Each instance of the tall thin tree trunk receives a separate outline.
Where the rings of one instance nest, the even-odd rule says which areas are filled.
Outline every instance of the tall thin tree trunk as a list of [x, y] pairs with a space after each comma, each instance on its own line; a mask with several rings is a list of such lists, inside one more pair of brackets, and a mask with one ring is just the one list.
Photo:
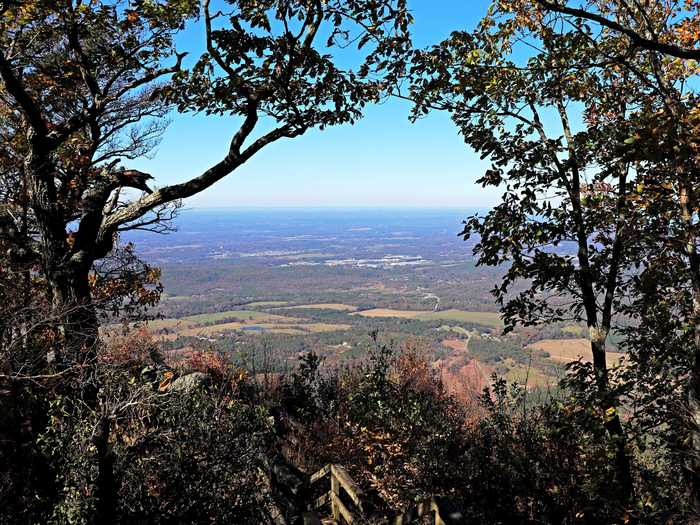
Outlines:
[[694, 331], [694, 348], [691, 357], [691, 367], [688, 382], [688, 411], [691, 436], [691, 446], [689, 462], [689, 482], [690, 504], [694, 515], [694, 523], [700, 523], [700, 288], [695, 290], [694, 305], [694, 316], [696, 320]]
[[[621, 498], [625, 501], [629, 501], [633, 494], [633, 486], [631, 470], [631, 463], [626, 451], [626, 436], [617, 412], [618, 400], [610, 393], [606, 357], [606, 342], [611, 326], [613, 299], [619, 270], [618, 263], [613, 256], [606, 286], [606, 298], [602, 318], [603, 322], [599, 324], [598, 307], [595, 289], [595, 277], [592, 273], [589, 256], [588, 239], [581, 198], [581, 176], [577, 160], [576, 147], [565, 106], [559, 99], [557, 105], [567, 144], [571, 174], [571, 182], [569, 191], [576, 228], [577, 256], [580, 268], [580, 284], [587, 324], [589, 329], [599, 407], [605, 414], [605, 428], [615, 443], [616, 449], [615, 464]], [[626, 183], [625, 173], [621, 172], [620, 186], [619, 190], [624, 196]], [[562, 180], [568, 181], [567, 172], [562, 170]], [[607, 414], [609, 409], [614, 409], [612, 415]], [[618, 214], [622, 212], [618, 202]]]
[[616, 451], [615, 456], [615, 465], [622, 498], [626, 500], [630, 500], [634, 489], [631, 471], [631, 463], [626, 448], [626, 436], [618, 412], [618, 400], [611, 395], [609, 387], [609, 381], [606, 358], [606, 342], [609, 330], [608, 328], [593, 328], [589, 328], [596, 386], [598, 392], [600, 408], [604, 413], [606, 430], [614, 442]]
[[687, 417], [690, 434], [690, 446], [688, 452], [687, 471], [690, 508], [694, 515], [694, 523], [700, 523], [700, 255], [697, 250], [697, 241], [693, 219], [693, 211], [697, 204], [690, 186], [687, 182], [682, 182], [680, 186], [679, 202], [681, 207], [681, 215], [684, 225], [686, 236], [685, 244], [693, 288], [693, 309], [691, 322], [694, 330], [693, 346], [690, 358], [690, 369], [688, 379]]

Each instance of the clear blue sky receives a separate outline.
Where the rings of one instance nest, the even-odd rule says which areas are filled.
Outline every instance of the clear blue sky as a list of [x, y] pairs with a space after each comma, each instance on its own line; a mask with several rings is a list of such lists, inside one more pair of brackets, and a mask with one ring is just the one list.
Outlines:
[[[188, 207], [332, 206], [337, 207], [371, 206], [410, 207], [451, 207], [490, 206], [498, 201], [498, 190], [481, 188], [474, 181], [481, 176], [485, 165], [463, 142], [446, 114], [434, 114], [414, 124], [408, 121], [409, 104], [398, 100], [367, 108], [365, 118], [354, 125], [309, 131], [303, 136], [278, 142], [267, 147], [235, 172], [202, 193], [186, 201]], [[235, 117], [214, 118], [202, 116], [173, 114], [171, 124], [153, 158], [140, 160], [132, 166], [154, 175], [157, 186], [180, 182], [198, 174], [222, 158], [239, 123]], [[488, 0], [408, 0], [416, 20], [413, 30], [415, 44], [421, 46], [437, 43], [455, 29], [472, 29], [486, 11]], [[193, 26], [183, 34], [179, 47], [195, 50], [201, 46], [202, 26]]]

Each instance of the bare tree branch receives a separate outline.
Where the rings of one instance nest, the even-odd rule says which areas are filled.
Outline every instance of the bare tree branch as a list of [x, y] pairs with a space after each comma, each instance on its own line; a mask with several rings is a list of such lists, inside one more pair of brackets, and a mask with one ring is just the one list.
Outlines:
[[548, 10], [589, 20], [625, 35], [631, 40], [633, 44], [641, 48], [684, 59], [700, 59], [700, 49], [685, 48], [677, 45], [662, 42], [657, 39], [650, 39], [643, 36], [634, 30], [599, 14], [590, 12], [583, 9], [574, 8], [547, 0], [536, 0], [537, 3]]
[[255, 100], [250, 100], [246, 118], [240, 128], [231, 141], [228, 153], [223, 159], [200, 175], [186, 182], [165, 187], [157, 190], [132, 203], [120, 210], [116, 210], [104, 220], [101, 228], [102, 236], [108, 235], [124, 224], [138, 219], [143, 215], [161, 205], [172, 201], [189, 197], [204, 190], [231, 173], [267, 145], [282, 138], [291, 138], [301, 135], [307, 130], [303, 127], [295, 128], [289, 125], [283, 125], [269, 132], [256, 140], [241, 152], [242, 145], [255, 127], [258, 120], [257, 107]]

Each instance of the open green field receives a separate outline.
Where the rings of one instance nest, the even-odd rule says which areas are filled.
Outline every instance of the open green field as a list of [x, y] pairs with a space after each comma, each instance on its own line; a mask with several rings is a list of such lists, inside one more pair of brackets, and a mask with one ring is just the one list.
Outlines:
[[202, 314], [184, 317], [181, 320], [196, 324], [217, 323], [225, 320], [238, 319], [245, 321], [254, 321], [259, 322], [280, 320], [287, 319], [282, 316], [251, 310], [231, 310], [227, 311]]
[[387, 309], [379, 308], [357, 312], [352, 315], [357, 315], [370, 318], [375, 317], [391, 317], [412, 319], [416, 319], [422, 321], [448, 321], [478, 324], [495, 328], [501, 328], [503, 325], [498, 313], [492, 312], [478, 312], [458, 310], [453, 309], [442, 311], [418, 311]]
[[446, 311], [429, 312], [418, 315], [416, 318], [422, 321], [432, 321], [439, 320], [469, 323], [479, 324], [496, 328], [501, 328], [503, 324], [500, 318], [500, 314], [493, 312], [480, 312], [456, 310], [444, 310]]
[[583, 326], [571, 325], [567, 325], [562, 328], [562, 332], [572, 335], [575, 338], [581, 338], [586, 337], [587, 333], [587, 329]]
[[546, 389], [555, 387], [560, 378], [546, 374], [537, 367], [517, 363], [511, 359], [504, 360], [504, 365], [508, 367], [508, 371], [505, 375], [505, 379], [510, 383], [517, 383], [529, 389], [535, 388]]
[[454, 326], [444, 325], [440, 327], [439, 326], [438, 331], [443, 332], [449, 332], [456, 333], [463, 336], [468, 337], [470, 336], [470, 332], [467, 330], [459, 326]]
[[180, 336], [211, 336], [236, 331], [242, 331], [296, 335], [301, 335], [313, 333], [327, 333], [352, 329], [352, 324], [320, 322], [308, 318], [293, 317], [252, 310], [229, 310], [221, 312], [200, 314], [176, 319], [171, 318], [167, 319], [154, 320], [148, 323], [148, 329], [153, 333], [162, 332], [157, 335], [169, 340], [173, 340]]
[[169, 330], [176, 330], [185, 329], [195, 325], [195, 323], [188, 321], [180, 319], [158, 319], [154, 320], [148, 321], [147, 325], [148, 329], [152, 331]]
[[211, 336], [233, 331], [238, 331], [249, 330], [253, 328], [259, 329], [263, 333], [281, 333], [291, 335], [302, 335], [308, 333], [325, 333], [339, 331], [344, 331], [350, 329], [352, 325], [341, 324], [319, 323], [300, 323], [276, 322], [272, 323], [268, 322], [259, 323], [243, 322], [229, 322], [227, 323], [215, 324], [207, 326], [188, 328], [178, 332], [183, 336]]
[[322, 310], [345, 311], [349, 312], [358, 310], [356, 306], [340, 303], [320, 303], [316, 304], [310, 304], [296, 305], [286, 306], [277, 308], [281, 310], [288, 309], [318, 309]]
[[258, 302], [253, 302], [243, 305], [248, 308], [272, 308], [281, 307], [286, 305], [289, 303], [286, 301], [256, 301]]
[[350, 315], [358, 315], [363, 317], [374, 318], [388, 317], [389, 318], [398, 318], [415, 319], [420, 315], [430, 313], [427, 311], [400, 310], [385, 308], [374, 308], [376, 309], [363, 310]]

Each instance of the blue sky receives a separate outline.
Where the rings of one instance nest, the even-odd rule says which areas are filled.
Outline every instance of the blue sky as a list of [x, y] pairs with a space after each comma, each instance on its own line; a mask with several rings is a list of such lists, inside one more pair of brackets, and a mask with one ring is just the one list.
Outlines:
[[[235, 172], [202, 193], [187, 200], [187, 207], [384, 207], [453, 207], [490, 206], [498, 201], [498, 190], [482, 188], [474, 182], [482, 175], [485, 164], [467, 148], [446, 114], [433, 114], [414, 124], [408, 121], [409, 105], [398, 99], [367, 108], [365, 118], [354, 125], [309, 131], [301, 137], [277, 142], [267, 147]], [[194, 115], [173, 114], [171, 124], [153, 158], [139, 160], [134, 167], [152, 174], [158, 186], [184, 181], [198, 174], [222, 158], [239, 123], [235, 117], [216, 118]], [[485, 13], [489, 2], [485, 0], [409, 0], [416, 22], [412, 31], [416, 45], [421, 46], [437, 43], [455, 29], [472, 29]], [[197, 25], [189, 28], [182, 36], [178, 47], [196, 51], [202, 44], [202, 27]]]

